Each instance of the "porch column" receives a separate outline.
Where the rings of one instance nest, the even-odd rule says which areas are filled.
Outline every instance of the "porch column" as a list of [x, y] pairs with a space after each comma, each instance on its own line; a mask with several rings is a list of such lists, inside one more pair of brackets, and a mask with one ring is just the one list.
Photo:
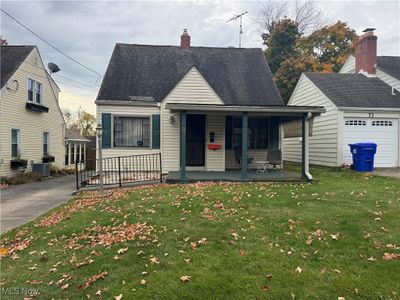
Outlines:
[[248, 178], [248, 114], [247, 112], [243, 112], [242, 121], [242, 153], [241, 157], [242, 163], [242, 179], [247, 180]]
[[79, 150], [79, 161], [81, 161], [81, 157], [82, 145], [81, 143], [78, 144]]
[[308, 115], [309, 114], [305, 113], [302, 118], [302, 178], [306, 180], [312, 180], [312, 176], [309, 172], [309, 126]]
[[182, 111], [180, 114], [180, 178], [182, 179], [186, 179], [186, 111]]
[[71, 142], [68, 142], [68, 160], [67, 165], [70, 165], [71, 163]]

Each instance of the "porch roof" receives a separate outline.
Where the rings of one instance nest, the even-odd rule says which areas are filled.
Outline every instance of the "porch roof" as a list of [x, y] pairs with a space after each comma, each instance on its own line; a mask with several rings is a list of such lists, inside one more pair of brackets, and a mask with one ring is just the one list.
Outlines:
[[166, 103], [166, 108], [175, 111], [191, 111], [214, 112], [218, 112], [237, 113], [241, 112], [258, 113], [264, 113], [285, 116], [301, 115], [307, 113], [312, 113], [313, 116], [317, 116], [325, 112], [325, 108], [318, 106], [296, 106], [292, 105], [272, 106], [241, 106], [219, 105], [197, 104]]

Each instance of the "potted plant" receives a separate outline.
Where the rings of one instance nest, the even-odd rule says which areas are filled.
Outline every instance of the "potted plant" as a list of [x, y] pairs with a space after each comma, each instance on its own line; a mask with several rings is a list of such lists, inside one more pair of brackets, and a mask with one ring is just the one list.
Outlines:
[[20, 155], [18, 155], [10, 161], [10, 168], [13, 169], [25, 168], [27, 167], [27, 163], [28, 161], [24, 159], [22, 159]]
[[49, 154], [47, 154], [42, 157], [42, 161], [43, 163], [47, 163], [54, 162], [55, 161], [55, 157]]

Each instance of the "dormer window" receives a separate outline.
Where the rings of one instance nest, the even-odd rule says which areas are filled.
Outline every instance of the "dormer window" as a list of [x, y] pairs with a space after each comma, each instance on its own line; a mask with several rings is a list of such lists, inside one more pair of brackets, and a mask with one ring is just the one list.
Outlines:
[[28, 102], [32, 102], [36, 104], [41, 104], [42, 102], [42, 84], [39, 82], [29, 78], [28, 81]]

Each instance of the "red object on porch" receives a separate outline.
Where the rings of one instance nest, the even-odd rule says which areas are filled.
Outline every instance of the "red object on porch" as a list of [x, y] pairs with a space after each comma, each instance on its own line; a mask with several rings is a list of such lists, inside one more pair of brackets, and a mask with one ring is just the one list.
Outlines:
[[212, 143], [208, 144], [208, 149], [213, 150], [217, 150], [221, 149], [221, 144], [217, 144]]

